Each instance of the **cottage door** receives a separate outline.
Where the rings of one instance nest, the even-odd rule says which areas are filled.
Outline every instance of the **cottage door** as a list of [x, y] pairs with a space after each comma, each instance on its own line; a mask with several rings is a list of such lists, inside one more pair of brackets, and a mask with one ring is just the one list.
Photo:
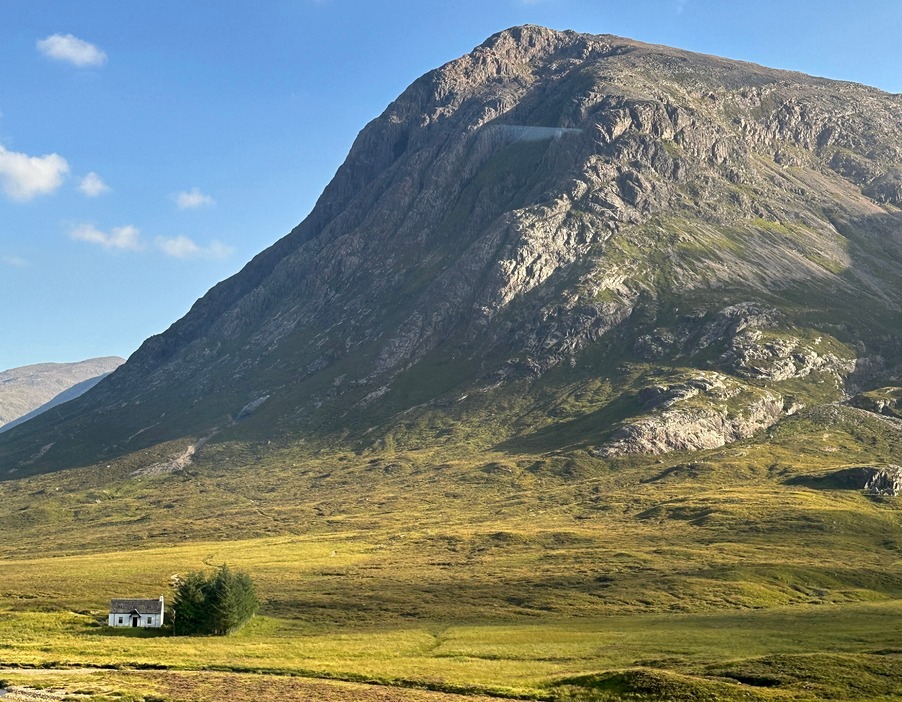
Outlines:
[[131, 618], [131, 626], [134, 627], [138, 627], [139, 625], [140, 617], [137, 615], [133, 615]]

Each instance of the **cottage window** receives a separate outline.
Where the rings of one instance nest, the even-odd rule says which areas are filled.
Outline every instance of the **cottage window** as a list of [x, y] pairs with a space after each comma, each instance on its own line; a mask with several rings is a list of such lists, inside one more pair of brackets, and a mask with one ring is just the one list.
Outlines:
[[123, 617], [121, 616], [119, 617], [118, 618], [118, 622], [119, 624], [123, 624]]
[[152, 618], [153, 617], [149, 616], [147, 618], [147, 623], [150, 624], [152, 623]]

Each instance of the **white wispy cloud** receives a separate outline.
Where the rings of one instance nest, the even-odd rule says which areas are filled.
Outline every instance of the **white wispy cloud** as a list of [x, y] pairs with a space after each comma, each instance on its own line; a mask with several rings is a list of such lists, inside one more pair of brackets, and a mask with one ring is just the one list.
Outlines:
[[215, 200], [209, 195], [203, 193], [196, 187], [189, 191], [184, 191], [177, 193], [174, 197], [177, 204], [180, 209], [194, 209], [215, 204]]
[[89, 224], [84, 224], [74, 227], [70, 232], [70, 237], [75, 240], [82, 241], [110, 249], [138, 251], [145, 248], [140, 236], [140, 232], [138, 228], [132, 225], [112, 228], [109, 232], [105, 232]]
[[215, 240], [206, 246], [199, 245], [187, 236], [181, 235], [174, 237], [159, 237], [154, 241], [159, 249], [168, 256], [181, 259], [197, 258], [214, 259], [223, 259], [231, 255], [234, 249]]
[[16, 256], [0, 256], [0, 262], [8, 266], [14, 267], [21, 268], [28, 266], [28, 262], [26, 259]]
[[110, 190], [109, 186], [106, 184], [98, 174], [92, 171], [82, 178], [78, 188], [82, 193], [89, 197], [96, 197]]
[[107, 59], [107, 54], [95, 45], [69, 34], [64, 35], [54, 34], [36, 42], [36, 48], [44, 55], [52, 59], [68, 62], [78, 67], [97, 66], [103, 65]]
[[55, 153], [39, 156], [30, 156], [26, 154], [8, 151], [0, 144], [0, 181], [7, 196], [15, 200], [23, 201], [31, 199], [37, 195], [49, 193], [59, 188], [70, 168], [67, 160]]
[[[149, 248], [137, 227], [130, 225], [115, 227], [108, 231], [101, 230], [91, 224], [81, 224], [72, 228], [69, 233], [70, 238], [113, 250], [143, 251]], [[187, 236], [180, 235], [173, 237], [158, 237], [154, 239], [152, 247], [168, 257], [180, 259], [224, 259], [231, 255], [235, 249], [215, 240], [207, 245], [200, 245]]]

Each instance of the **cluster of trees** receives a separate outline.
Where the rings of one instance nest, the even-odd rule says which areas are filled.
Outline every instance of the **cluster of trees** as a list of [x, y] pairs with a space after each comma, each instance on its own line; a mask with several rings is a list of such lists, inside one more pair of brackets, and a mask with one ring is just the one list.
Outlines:
[[201, 571], [189, 573], [175, 581], [176, 590], [172, 607], [174, 632], [178, 635], [225, 635], [240, 629], [257, 611], [259, 604], [253, 583], [246, 573], [233, 571], [225, 564], [208, 575]]

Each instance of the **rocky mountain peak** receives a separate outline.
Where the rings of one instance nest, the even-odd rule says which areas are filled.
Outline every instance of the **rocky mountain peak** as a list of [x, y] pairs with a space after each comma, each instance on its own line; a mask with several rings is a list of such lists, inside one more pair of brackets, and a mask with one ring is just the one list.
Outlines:
[[[360, 132], [346, 160], [309, 215], [292, 232], [213, 289], [165, 333], [149, 339], [122, 369], [55, 420], [75, 428], [103, 421], [108, 430], [94, 456], [127, 452], [171, 437], [256, 426], [261, 433], [362, 436], [364, 432], [470, 398], [455, 416], [464, 424], [491, 406], [533, 407], [503, 430], [512, 436], [559, 419], [600, 411], [607, 423], [580, 441], [597, 446], [600, 455], [708, 447], [743, 438], [809, 403], [838, 400], [873, 383], [897, 384], [902, 313], [901, 99], [874, 89], [621, 39], [526, 26], [510, 28], [416, 81]], [[37, 425], [6, 440], [17, 460], [35, 455], [44, 429]], [[559, 398], [574, 383], [582, 388], [578, 407]], [[673, 402], [648, 404], [657, 387]]]

